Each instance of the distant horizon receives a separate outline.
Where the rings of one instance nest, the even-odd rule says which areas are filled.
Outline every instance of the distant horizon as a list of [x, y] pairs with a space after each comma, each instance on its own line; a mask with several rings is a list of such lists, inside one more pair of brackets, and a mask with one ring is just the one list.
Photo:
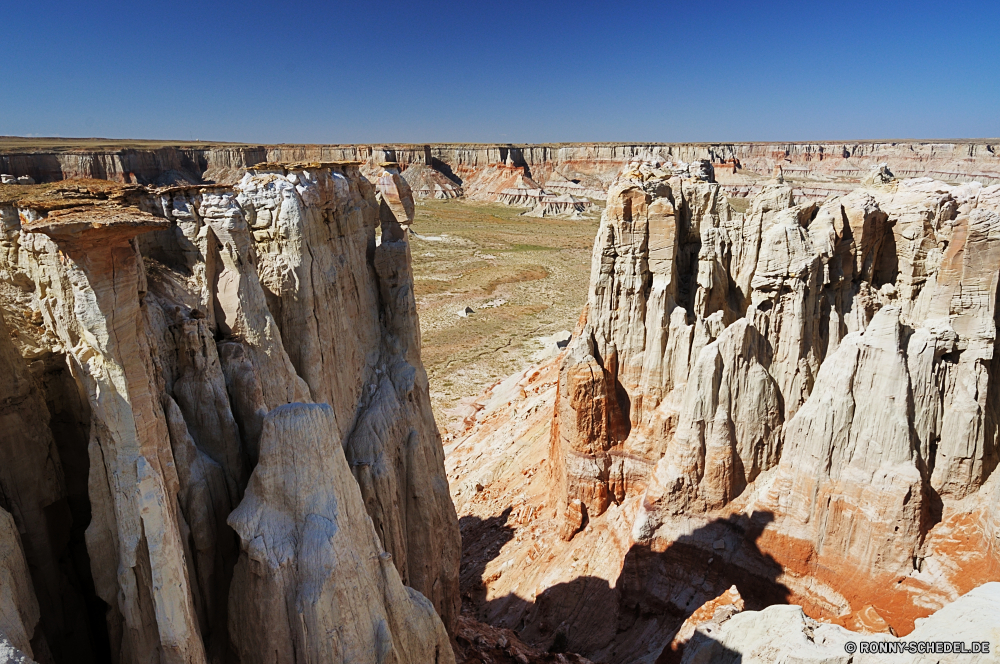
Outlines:
[[590, 0], [535, 2], [476, 3], [385, 0], [378, 3], [304, 1], [286, 9], [260, 0], [207, 3], [179, 0], [168, 7], [115, 0], [81, 3], [56, 0], [46, 3], [12, 3], [3, 9], [8, 52], [25, 54], [0, 71], [0, 86], [8, 101], [0, 118], [0, 134], [30, 138], [167, 136], [171, 139], [104, 139], [275, 145], [655, 143], [768, 143], [901, 141], [905, 139], [791, 140], [790, 136], [1000, 136], [1000, 61], [995, 52], [1000, 3], [937, 3], [924, 0], [871, 2], [805, 3], [782, 0], [754, 3], [719, 0], [715, 3], [637, 2], [611, 5]]
[[201, 139], [137, 138], [133, 137], [121, 138], [107, 137], [61, 136], [0, 135], [0, 150], [13, 149], [4, 145], [5, 140], [14, 139], [29, 143], [33, 140], [57, 142], [105, 142], [109, 144], [146, 143], [161, 144], [165, 146], [199, 144], [210, 146], [218, 145], [239, 147], [320, 146], [348, 147], [353, 146], [429, 146], [454, 145], [498, 145], [514, 147], [525, 146], [615, 145], [724, 145], [747, 144], [807, 144], [824, 145], [835, 144], [908, 143], [931, 144], [957, 144], [962, 143], [983, 144], [1000, 143], [1000, 137], [912, 138], [809, 139], [797, 140], [720, 140], [698, 141], [630, 141], [607, 140], [596, 141], [530, 142], [481, 141], [474, 142], [458, 141], [384, 141], [327, 143], [323, 142], [280, 142], [274, 143], [243, 141], [226, 141]]

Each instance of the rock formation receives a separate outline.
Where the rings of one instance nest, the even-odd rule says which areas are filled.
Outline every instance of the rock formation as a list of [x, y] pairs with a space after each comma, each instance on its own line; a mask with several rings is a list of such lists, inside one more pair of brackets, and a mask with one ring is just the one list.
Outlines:
[[231, 634], [241, 662], [297, 662], [304, 653], [320, 662], [441, 662], [451, 660], [449, 638], [428, 599], [402, 584], [391, 554], [383, 550], [358, 491], [336, 490], [340, 487], [352, 487], [353, 479], [339, 443], [332, 433], [337, 430], [333, 409], [325, 404], [289, 404], [272, 410], [264, 419], [259, 460], [240, 506], [228, 518], [240, 538], [242, 552], [236, 565], [229, 600]]
[[994, 141], [955, 142], [910, 141], [819, 143], [739, 143], [689, 144], [586, 143], [551, 145], [469, 144], [401, 145], [303, 145], [253, 146], [226, 144], [203, 144], [122, 148], [92, 140], [66, 141], [66, 147], [26, 151], [15, 146], [6, 149], [0, 140], [0, 172], [31, 177], [39, 183], [72, 178], [93, 178], [161, 185], [207, 182], [235, 184], [248, 167], [267, 162], [364, 161], [373, 171], [380, 162], [398, 162], [418, 198], [462, 195], [477, 200], [497, 201], [500, 190], [511, 187], [512, 177], [520, 173], [553, 195], [569, 194], [578, 198], [603, 199], [622, 167], [634, 161], [659, 161], [692, 176], [709, 175], [699, 164], [710, 163], [715, 177], [728, 195], [745, 196], [758, 194], [777, 171], [790, 181], [796, 200], [820, 200], [831, 194], [844, 194], [856, 187], [874, 169], [883, 164], [898, 177], [931, 177], [950, 182], [1000, 183], [1000, 161]]
[[586, 199], [579, 198], [569, 194], [544, 194], [539, 199], [535, 207], [524, 214], [525, 216], [538, 217], [566, 216], [574, 218], [580, 218], [581, 214], [589, 210], [592, 206], [592, 202]]
[[410, 189], [392, 166], [381, 172], [374, 187], [352, 163], [261, 165], [248, 171], [235, 187], [183, 185], [154, 189], [93, 183], [18, 188], [0, 202], [0, 303], [11, 331], [1, 330], [0, 491], [0, 572], [15, 580], [0, 593], [0, 631], [19, 650], [42, 661], [199, 662], [306, 661], [453, 662], [446, 629], [457, 619], [459, 536], [423, 369], [405, 230], [414, 214]]
[[[881, 168], [866, 186], [820, 203], [796, 204], [790, 185], [767, 184], [741, 214], [730, 208], [719, 184], [676, 175], [662, 165], [643, 163], [627, 167], [611, 187], [594, 250], [589, 299], [573, 338], [561, 358], [497, 385], [460, 427], [447, 455], [454, 494], [466, 532], [487, 542], [464, 555], [481, 576], [462, 579], [481, 617], [503, 626], [521, 626], [521, 637], [538, 645], [563, 640], [567, 649], [599, 661], [655, 661], [687, 615], [734, 584], [751, 610], [786, 601], [801, 604], [808, 615], [860, 629], [910, 633], [915, 621], [1000, 574], [997, 519], [998, 489], [997, 286], [1000, 269], [1000, 186], [948, 185], [928, 178], [895, 180]], [[499, 557], [489, 551], [507, 541]]]
[[[912, 633], [902, 639], [889, 635], [851, 632], [838, 625], [824, 624], [808, 618], [798, 606], [772, 606], [761, 612], [725, 613], [698, 627], [681, 660], [685, 664], [740, 662], [747, 664], [785, 664], [811, 662], [830, 664], [878, 664], [903, 661], [925, 664], [944, 662], [972, 662], [985, 664], [996, 660], [995, 644], [1000, 636], [1000, 628], [995, 618], [1000, 607], [1000, 583], [993, 582], [976, 588], [929, 617], [922, 619]], [[857, 649], [855, 654], [850, 653], [849, 641]], [[956, 642], [961, 643], [961, 652], [954, 651]], [[869, 647], [862, 650], [862, 643]]]
[[0, 661], [19, 662], [20, 659], [33, 656], [32, 641], [39, 618], [39, 609], [21, 544], [21, 540], [13, 518], [8, 512], [0, 508]]
[[458, 184], [430, 166], [421, 164], [412, 164], [401, 174], [412, 189], [414, 197], [420, 199], [449, 199], [458, 198], [463, 195], [463, 190]]
[[712, 635], [715, 629], [734, 615], [744, 610], [745, 605], [735, 585], [718, 597], [705, 603], [690, 615], [683, 623], [671, 642], [667, 645], [657, 659], [655, 664], [673, 664], [681, 661], [691, 640], [696, 637], [698, 642], [689, 650], [693, 651], [700, 647], [703, 637]]
[[519, 169], [509, 182], [504, 181], [497, 193], [489, 192], [500, 202], [509, 205], [532, 208], [539, 203], [546, 193], [539, 184], [524, 175], [523, 169]]
[[577, 216], [591, 207], [591, 201], [568, 194], [554, 194], [544, 189], [537, 183], [525, 176], [521, 167], [511, 181], [504, 181], [499, 186], [505, 187], [496, 192], [491, 189], [489, 193], [477, 192], [480, 197], [493, 198], [498, 202], [512, 206], [530, 208], [525, 216], [543, 217], [550, 216]]
[[990, 238], [1000, 226], [1000, 188], [911, 180], [863, 190], [824, 203], [790, 206], [788, 188], [773, 187], [754, 200], [746, 218], [732, 213], [713, 185], [673, 180], [652, 170], [628, 171], [612, 189], [597, 245], [586, 323], [572, 344], [562, 368], [553, 444], [565, 458], [566, 498], [582, 500], [589, 514], [597, 515], [632, 492], [643, 492], [643, 506], [633, 532], [637, 541], [653, 541], [659, 528], [675, 519], [725, 508], [745, 494], [744, 507], [777, 514], [774, 531], [815, 548], [811, 564], [821, 568], [852, 568], [872, 579], [896, 579], [913, 571], [925, 536], [941, 511], [978, 492], [998, 463], [995, 385], [991, 388], [1000, 243]]

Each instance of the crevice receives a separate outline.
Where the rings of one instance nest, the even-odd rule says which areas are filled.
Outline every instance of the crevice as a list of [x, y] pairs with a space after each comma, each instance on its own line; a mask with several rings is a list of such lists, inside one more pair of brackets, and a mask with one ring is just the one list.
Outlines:
[[[1000, 387], [996, 384], [1000, 376], [1000, 333], [994, 341], [993, 353], [990, 361], [989, 372], [990, 379], [987, 386], [986, 405], [984, 416], [984, 434], [983, 465], [981, 473], [981, 481], [986, 482], [1000, 464]], [[1000, 331], [1000, 288], [994, 298], [994, 327]]]
[[46, 508], [45, 513], [50, 532], [63, 534], [65, 538], [58, 561], [66, 586], [63, 599], [71, 608], [73, 603], [82, 602], [83, 606], [65, 621], [63, 635], [47, 634], [55, 664], [85, 664], [111, 661], [111, 650], [106, 619], [108, 605], [96, 595], [90, 558], [85, 539], [85, 532], [91, 521], [91, 506], [88, 487], [89, 459], [90, 408], [69, 371], [64, 356], [52, 356], [46, 363], [41, 379], [50, 420], [50, 427], [60, 459], [66, 498]]
[[878, 289], [887, 284], [895, 285], [899, 274], [898, 256], [895, 235], [892, 227], [888, 226], [885, 230], [884, 238], [880, 244], [872, 275], [873, 286]]

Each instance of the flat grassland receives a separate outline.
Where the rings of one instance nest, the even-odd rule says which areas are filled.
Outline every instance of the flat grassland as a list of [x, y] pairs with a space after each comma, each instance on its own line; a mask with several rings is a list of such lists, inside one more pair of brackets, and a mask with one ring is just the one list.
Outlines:
[[[475, 396], [496, 381], [536, 363], [532, 359], [546, 347], [539, 339], [574, 327], [586, 302], [591, 252], [600, 217], [600, 207], [582, 219], [538, 218], [520, 216], [523, 210], [498, 204], [459, 200], [417, 202], [411, 247], [416, 299], [422, 334], [422, 359], [428, 373], [434, 414], [442, 428], [451, 418], [446, 414], [462, 397]], [[458, 313], [468, 307], [475, 311], [462, 318]]]

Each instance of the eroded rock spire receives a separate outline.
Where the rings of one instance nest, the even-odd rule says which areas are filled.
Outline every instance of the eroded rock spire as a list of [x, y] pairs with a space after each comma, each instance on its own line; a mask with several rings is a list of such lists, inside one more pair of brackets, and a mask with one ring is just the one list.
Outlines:
[[[412, 221], [413, 198], [396, 173], [378, 193], [351, 163], [258, 166], [234, 188], [211, 185], [149, 189], [96, 184], [66, 192], [25, 188], [22, 198], [3, 205], [3, 310], [19, 323], [11, 334], [20, 351], [10, 358], [27, 375], [21, 355], [33, 355], [54, 371], [67, 367], [66, 380], [3, 385], [3, 398], [46, 407], [41, 394], [70, 387], [84, 397], [71, 422], [52, 422], [89, 442], [88, 487], [79, 494], [79, 449], [68, 449], [72, 467], [62, 474], [57, 454], [49, 454], [54, 488], [47, 489], [45, 464], [14, 480], [0, 472], [0, 495], [17, 490], [16, 480], [35, 490], [16, 509], [36, 510], [68, 494], [91, 513], [86, 535], [84, 592], [91, 582], [93, 602], [104, 603], [88, 633], [102, 636], [110, 657], [123, 663], [226, 661], [235, 651], [244, 662], [267, 656], [267, 649], [248, 649], [262, 634], [285, 661], [452, 661], [446, 628], [457, 618], [459, 537], [422, 365], [405, 227]], [[58, 614], [41, 596], [75, 584], [44, 572], [33, 580], [38, 610], [25, 598], [14, 643], [21, 650], [60, 636], [49, 629]], [[26, 431], [11, 434], [31, 454], [45, 454], [52, 438], [46, 418], [39, 418], [35, 439]], [[293, 553], [289, 556], [263, 557], [257, 528]], [[281, 599], [289, 617], [282, 632], [264, 607]], [[44, 556], [27, 547], [28, 563], [44, 566]], [[317, 541], [314, 519], [322, 517], [330, 526]], [[29, 525], [20, 538], [44, 542]], [[384, 240], [376, 247], [375, 230], [381, 222]], [[0, 438], [0, 455], [11, 446]], [[62, 491], [63, 474], [73, 486]]]

